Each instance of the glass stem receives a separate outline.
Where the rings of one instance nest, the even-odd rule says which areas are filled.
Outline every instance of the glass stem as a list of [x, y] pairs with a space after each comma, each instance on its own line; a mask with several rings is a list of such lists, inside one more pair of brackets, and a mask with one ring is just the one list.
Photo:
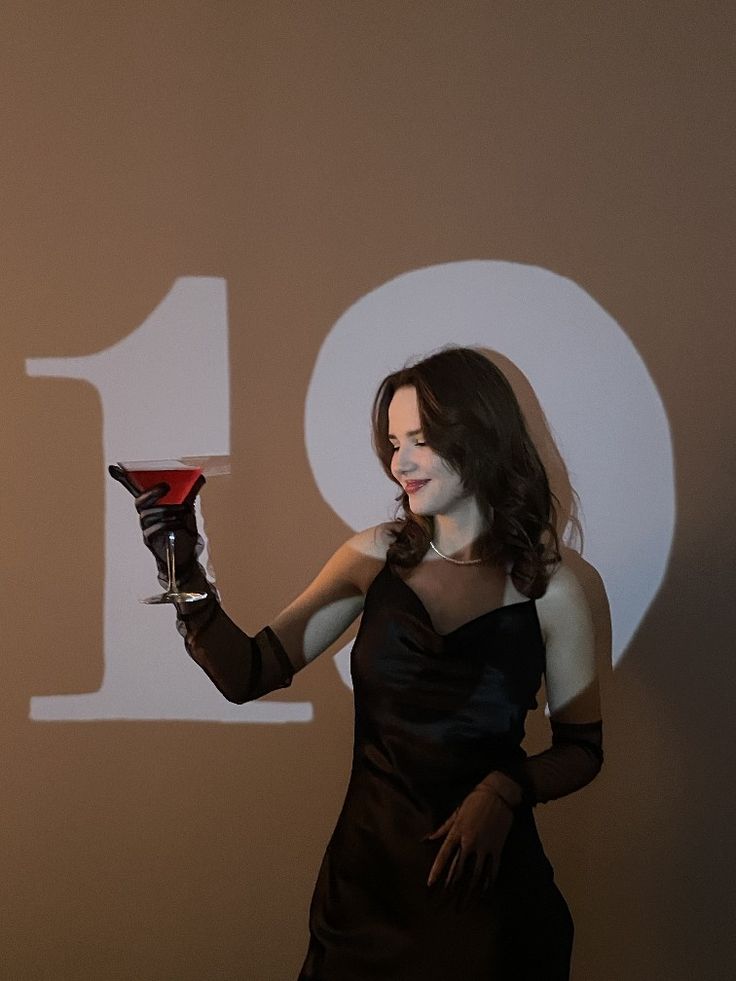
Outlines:
[[175, 533], [171, 530], [168, 534], [166, 544], [167, 570], [169, 581], [168, 588], [168, 592], [176, 592], [177, 589], [175, 563]]

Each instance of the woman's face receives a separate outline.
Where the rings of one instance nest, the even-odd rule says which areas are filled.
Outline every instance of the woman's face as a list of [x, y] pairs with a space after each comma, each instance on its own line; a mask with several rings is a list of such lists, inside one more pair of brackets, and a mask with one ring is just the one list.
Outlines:
[[389, 440], [394, 449], [391, 464], [393, 477], [407, 490], [411, 512], [424, 515], [450, 514], [461, 506], [466, 507], [470, 497], [463, 487], [460, 476], [437, 454], [425, 443], [420, 420], [416, 391], [412, 385], [398, 388], [389, 404], [388, 415]]

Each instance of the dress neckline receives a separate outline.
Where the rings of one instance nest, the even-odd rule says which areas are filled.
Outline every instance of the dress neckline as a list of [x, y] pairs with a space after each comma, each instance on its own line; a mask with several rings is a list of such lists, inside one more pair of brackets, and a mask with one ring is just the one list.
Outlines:
[[500, 612], [521, 607], [527, 607], [531, 604], [534, 609], [536, 609], [535, 599], [529, 599], [498, 605], [464, 622], [452, 630], [441, 634], [435, 627], [430, 614], [424, 602], [421, 598], [405, 579], [396, 573], [387, 558], [385, 568], [393, 580], [398, 581], [411, 595], [422, 612], [429, 626], [434, 634], [441, 639], [446, 639], [470, 626], [475, 624]]

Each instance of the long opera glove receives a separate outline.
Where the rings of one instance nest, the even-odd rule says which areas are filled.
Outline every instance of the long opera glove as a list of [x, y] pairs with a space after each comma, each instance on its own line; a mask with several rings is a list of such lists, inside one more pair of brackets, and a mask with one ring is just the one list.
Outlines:
[[177, 627], [184, 638], [186, 650], [192, 658], [205, 672], [218, 689], [229, 701], [240, 704], [256, 699], [265, 694], [290, 685], [294, 672], [294, 668], [281, 642], [270, 626], [265, 626], [253, 637], [249, 636], [230, 619], [221, 607], [214, 587], [207, 580], [200, 565], [197, 570], [184, 584], [186, 588], [208, 592], [207, 599], [187, 605], [188, 609], [178, 606]]
[[[567, 723], [551, 721], [552, 744], [547, 750], [502, 770], [519, 785], [521, 792], [521, 804], [532, 806], [568, 795], [590, 783], [601, 769], [603, 762], [602, 735], [602, 721], [586, 723]], [[493, 773], [487, 778], [493, 781]]]

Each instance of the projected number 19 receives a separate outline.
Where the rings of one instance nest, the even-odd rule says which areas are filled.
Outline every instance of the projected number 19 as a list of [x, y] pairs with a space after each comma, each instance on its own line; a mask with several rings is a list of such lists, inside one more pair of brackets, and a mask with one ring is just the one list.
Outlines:
[[[614, 663], [622, 656], [662, 582], [672, 542], [675, 510], [671, 436], [662, 400], [642, 359], [619, 325], [578, 285], [545, 269], [512, 263], [480, 260], [434, 266], [406, 273], [372, 291], [344, 313], [324, 339], [310, 380], [305, 409], [305, 442], [319, 492], [349, 528], [365, 528], [390, 517], [394, 490], [376, 464], [366, 433], [366, 421], [379, 379], [418, 352], [436, 349], [447, 342], [448, 323], [456, 324], [452, 340], [501, 352], [527, 377], [557, 438], [583, 504], [586, 556], [606, 581], [612, 609]], [[168, 295], [139, 328], [109, 349], [87, 357], [29, 360], [28, 374], [87, 380], [99, 390], [103, 411], [103, 461], [229, 455], [229, 395], [226, 291], [223, 279], [192, 277], [178, 279]], [[170, 617], [138, 606], [138, 591], [151, 576], [150, 556], [141, 545], [129, 499], [106, 479], [105, 525], [104, 678], [99, 692], [32, 698], [32, 719], [197, 719], [222, 721], [303, 722], [312, 718], [312, 703], [266, 701], [233, 707], [202, 679], [198, 668], [186, 658]], [[335, 663], [345, 684], [349, 686], [350, 644], [336, 655]], [[198, 392], [194, 411], [190, 392]], [[352, 460], [347, 469], [335, 461]]]

